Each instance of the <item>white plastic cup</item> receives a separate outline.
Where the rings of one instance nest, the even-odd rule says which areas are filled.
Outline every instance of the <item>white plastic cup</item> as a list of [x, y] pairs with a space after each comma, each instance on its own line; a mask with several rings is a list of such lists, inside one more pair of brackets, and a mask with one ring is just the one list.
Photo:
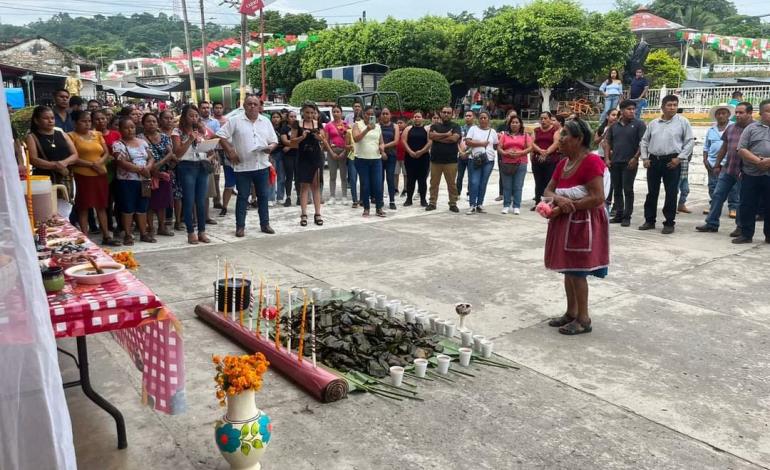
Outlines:
[[447, 321], [439, 318], [434, 321], [434, 330], [437, 334], [442, 335], [444, 335], [445, 331], [444, 329], [446, 322]]
[[392, 366], [389, 370], [390, 372], [391, 384], [396, 387], [400, 387], [402, 385], [404, 373], [404, 368], [400, 366]]
[[360, 293], [362, 290], [361, 288], [357, 287], [352, 287], [350, 290], [350, 291], [353, 295], [354, 299], [356, 299], [360, 298]]
[[334, 299], [341, 297], [342, 293], [342, 289], [340, 288], [336, 288], [336, 287], [331, 289], [331, 294]]
[[451, 321], [446, 321], [444, 328], [445, 336], [449, 337], [450, 338], [454, 337], [456, 330], [456, 325]]
[[416, 324], [420, 324], [422, 325], [424, 329], [427, 322], [427, 319], [423, 314], [417, 313], [415, 315], [415, 320], [414, 320]]
[[414, 323], [415, 321], [416, 311], [415, 313], [414, 309], [409, 309], [411, 310], [404, 310], [404, 314], [406, 322], [409, 323]]
[[407, 304], [406, 305], [405, 304], [401, 310], [404, 311], [408, 309], [416, 310], [415, 309], [415, 307], [413, 305]]
[[430, 322], [428, 316], [423, 314], [419, 314], [417, 315], [422, 315], [419, 320], [423, 327], [423, 328], [426, 332], [429, 330], [430, 326]]
[[448, 374], [451, 359], [449, 355], [439, 354], [437, 357], [437, 361], [438, 365], [437, 370], [438, 373], [444, 375]]
[[376, 298], [374, 297], [367, 297], [365, 300], [367, 307], [371, 309], [371, 308], [375, 308], [376, 304]]
[[481, 335], [474, 335], [472, 336], [474, 343], [474, 351], [479, 352], [481, 352], [481, 343], [486, 339], [485, 336]]
[[462, 329], [461, 331], [460, 329], [462, 346], [465, 347], [473, 347], [474, 342], [473, 341], [472, 335], [472, 331], [466, 329]]
[[481, 344], [481, 353], [482, 357], [486, 358], [490, 358], [492, 356], [493, 348], [493, 342], [492, 342], [488, 340], [484, 340]]
[[386, 309], [388, 318], [392, 318], [395, 316], [396, 312], [396, 306], [392, 304], [388, 304], [387, 306], [386, 304]]
[[400, 308], [401, 304], [400, 300], [394, 299], [393, 298], [390, 302], [391, 305], [394, 305], [396, 313], [397, 312], [398, 312]]
[[426, 374], [428, 363], [427, 359], [417, 358], [413, 360], [415, 368], [414, 366], [415, 375], [420, 378], [424, 378]]
[[321, 288], [315, 288], [311, 289], [311, 297], [314, 302], [320, 301], [321, 296], [323, 291]]
[[385, 295], [377, 295], [376, 298], [376, 305], [378, 309], [385, 309], [386, 307], [387, 296]]
[[439, 318], [440, 317], [436, 314], [428, 314], [427, 317], [429, 320], [430, 325], [430, 329], [435, 332], [436, 330], [436, 322]]
[[366, 299], [367, 298], [373, 295], [373, 292], [368, 290], [363, 290], [359, 293], [359, 297], [361, 301], [365, 301]]
[[468, 367], [470, 363], [472, 352], [471, 348], [464, 347], [459, 349], [459, 361], [460, 365], [464, 367]]

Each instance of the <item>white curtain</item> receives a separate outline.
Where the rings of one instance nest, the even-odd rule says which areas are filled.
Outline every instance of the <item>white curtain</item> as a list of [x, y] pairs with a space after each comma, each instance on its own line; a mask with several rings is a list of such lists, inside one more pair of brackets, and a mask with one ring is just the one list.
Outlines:
[[0, 75], [0, 470], [50, 469], [61, 470], [76, 469], [76, 464], [70, 419], [62, 385], [54, 336], [48, 310], [48, 306], [37, 262], [37, 257], [13, 151], [12, 136], [2, 78]]

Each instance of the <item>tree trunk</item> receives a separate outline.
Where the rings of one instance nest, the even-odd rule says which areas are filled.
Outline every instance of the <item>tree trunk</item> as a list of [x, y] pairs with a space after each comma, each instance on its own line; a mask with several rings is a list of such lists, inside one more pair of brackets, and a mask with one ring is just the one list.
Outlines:
[[541, 107], [541, 111], [550, 111], [550, 98], [552, 90], [551, 88], [540, 87], [539, 90], [542, 97], [543, 98]]

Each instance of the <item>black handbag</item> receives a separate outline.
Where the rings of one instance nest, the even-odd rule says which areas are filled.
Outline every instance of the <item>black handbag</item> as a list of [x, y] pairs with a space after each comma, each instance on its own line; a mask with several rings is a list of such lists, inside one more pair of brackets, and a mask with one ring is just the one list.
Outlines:
[[[477, 151], [480, 147], [474, 147], [472, 150], [472, 157], [471, 157], [474, 168], [479, 168], [483, 167], [488, 160], [486, 152], [486, 147], [483, 148], [481, 152]], [[487, 140], [491, 134], [491, 128], [488, 132]]]

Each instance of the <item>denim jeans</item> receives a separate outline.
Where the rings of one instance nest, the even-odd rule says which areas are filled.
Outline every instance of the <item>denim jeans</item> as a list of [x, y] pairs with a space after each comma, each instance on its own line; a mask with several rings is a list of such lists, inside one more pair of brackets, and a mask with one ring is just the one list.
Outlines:
[[182, 189], [182, 204], [184, 220], [188, 234], [194, 233], [195, 229], [193, 225], [193, 208], [195, 207], [197, 222], [197, 232], [205, 232], [206, 209], [208, 192], [209, 174], [204, 168], [200, 162], [186, 161], [181, 161], [178, 165], [176, 171], [178, 182]]
[[713, 170], [707, 169], [707, 185], [709, 197], [710, 202], [713, 198], [713, 194], [717, 183], [718, 176], [714, 174]]
[[482, 167], [478, 168], [472, 163], [468, 165], [469, 174], [470, 196], [470, 207], [479, 207], [483, 205], [488, 182], [492, 171], [494, 167], [494, 160], [492, 161], [487, 161]]
[[687, 177], [685, 178], [681, 178], [679, 184], [679, 198], [678, 205], [683, 206], [686, 204], [687, 198], [690, 192], [689, 183], [689, 178]]
[[265, 169], [241, 172], [236, 172], [236, 185], [238, 193], [236, 203], [236, 229], [245, 228], [245, 222], [249, 196], [251, 192], [251, 186], [254, 185], [256, 191], [258, 207], [258, 211], [261, 228], [269, 224], [269, 212], [268, 207], [269, 185], [269, 167]]
[[388, 189], [389, 202], [394, 203], [396, 194], [395, 181], [396, 158], [395, 153], [388, 156], [387, 160], [383, 161], [383, 168], [385, 179], [387, 183]]
[[273, 156], [274, 166], [277, 176], [275, 185], [270, 185], [269, 192], [269, 200], [274, 201], [280, 201], [284, 199], [285, 189], [285, 174], [283, 158], [283, 152], [279, 150], [271, 156]]
[[[725, 201], [735, 197], [735, 192], [740, 193], [741, 181], [735, 177], [724, 171], [716, 178], [715, 188], [711, 197], [710, 210], [705, 222], [708, 226], [719, 229], [720, 224], [720, 219], [723, 207]], [[729, 202], [727, 207], [730, 207]], [[736, 218], [736, 223], [739, 219]]]
[[642, 98], [641, 99], [633, 100], [637, 103], [635, 111], [635, 118], [640, 119], [643, 111], [647, 106], [648, 105], [648, 101], [646, 99]]
[[513, 175], [507, 175], [500, 171], [503, 187], [503, 207], [508, 207], [521, 208], [523, 186], [527, 173], [527, 163], [521, 163]]
[[609, 95], [604, 98], [604, 109], [600, 117], [599, 122], [603, 122], [609, 112], [617, 107], [620, 99], [620, 95]]
[[458, 158], [457, 171], [456, 186], [457, 188], [458, 196], [462, 196], [462, 188], [463, 182], [468, 165], [468, 159]]
[[355, 163], [356, 168], [361, 181], [361, 198], [365, 210], [370, 210], [370, 198], [374, 196], [376, 209], [382, 209], [384, 204], [383, 199], [383, 181], [382, 176], [383, 172], [382, 165], [383, 161], [379, 158], [373, 159], [356, 158]]
[[663, 213], [665, 219], [664, 226], [675, 226], [677, 195], [681, 173], [681, 165], [669, 170], [667, 166], [671, 159], [662, 159], [651, 157], [650, 166], [647, 170], [647, 179], [648, 193], [645, 200], [644, 208], [645, 222], [655, 225], [657, 213], [658, 200], [661, 183], [665, 186], [665, 195]]
[[764, 216], [763, 229], [764, 235], [766, 239], [770, 239], [770, 176], [754, 176], [743, 174], [741, 184], [739, 219], [738, 218], [742, 236], [750, 239], [754, 237], [756, 222], [756, 217], [757, 213]]
[[358, 171], [356, 165], [355, 160], [347, 159], [347, 173], [348, 187], [350, 188], [351, 198], [353, 202], [359, 202], [358, 193]]
[[611, 165], [610, 171], [612, 182], [612, 189], [614, 196], [615, 211], [612, 215], [623, 220], [630, 220], [633, 212], [634, 196], [634, 183], [638, 169], [628, 169], [628, 162], [616, 162]]

